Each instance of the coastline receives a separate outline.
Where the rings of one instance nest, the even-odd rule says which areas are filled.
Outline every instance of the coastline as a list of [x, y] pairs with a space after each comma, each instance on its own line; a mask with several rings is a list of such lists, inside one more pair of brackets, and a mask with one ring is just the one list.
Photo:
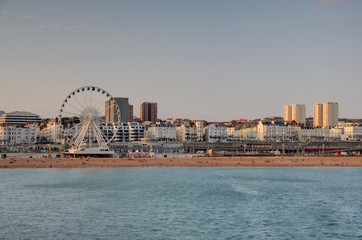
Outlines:
[[14, 158], [0, 159], [0, 169], [23, 168], [113, 168], [136, 167], [362, 167], [362, 156], [275, 156], [239, 156], [237, 157], [198, 157], [188, 158], [184, 157], [166, 158], [81, 158]]

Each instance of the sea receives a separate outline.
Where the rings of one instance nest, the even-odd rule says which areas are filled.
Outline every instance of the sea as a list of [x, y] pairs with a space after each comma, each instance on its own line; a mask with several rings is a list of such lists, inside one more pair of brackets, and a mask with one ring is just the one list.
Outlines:
[[362, 168], [336, 167], [248, 168], [216, 168], [149, 167], [145, 168], [44, 169], [0, 169], [0, 239], [362, 239]]

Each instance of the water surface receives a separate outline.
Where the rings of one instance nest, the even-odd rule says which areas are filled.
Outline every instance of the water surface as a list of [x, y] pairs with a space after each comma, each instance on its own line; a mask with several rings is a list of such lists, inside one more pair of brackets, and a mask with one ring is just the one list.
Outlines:
[[362, 168], [125, 168], [121, 169], [0, 169], [0, 239], [362, 239]]

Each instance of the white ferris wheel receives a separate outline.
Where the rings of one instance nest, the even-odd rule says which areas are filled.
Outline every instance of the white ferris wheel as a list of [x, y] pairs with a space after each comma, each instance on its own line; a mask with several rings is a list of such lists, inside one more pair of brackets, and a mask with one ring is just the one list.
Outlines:
[[[59, 119], [62, 123], [63, 126], [62, 137], [65, 143], [71, 147], [69, 148], [65, 154], [84, 155], [97, 155], [102, 156], [109, 155], [113, 155], [114, 152], [110, 150], [108, 145], [115, 137], [121, 124], [120, 122], [121, 116], [119, 107], [110, 93], [98, 87], [90, 86], [86, 86], [74, 90], [66, 97], [61, 106], [60, 110]], [[114, 116], [112, 125], [106, 125], [106, 115], [113, 115]]]

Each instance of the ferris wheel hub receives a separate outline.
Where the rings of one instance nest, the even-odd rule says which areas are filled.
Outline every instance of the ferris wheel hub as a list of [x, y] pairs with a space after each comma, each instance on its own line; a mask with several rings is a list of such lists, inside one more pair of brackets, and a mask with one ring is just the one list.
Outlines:
[[83, 120], [87, 119], [91, 120], [95, 121], [93, 120], [99, 119], [100, 115], [100, 114], [97, 109], [89, 107], [85, 109], [84, 109], [81, 114]]

